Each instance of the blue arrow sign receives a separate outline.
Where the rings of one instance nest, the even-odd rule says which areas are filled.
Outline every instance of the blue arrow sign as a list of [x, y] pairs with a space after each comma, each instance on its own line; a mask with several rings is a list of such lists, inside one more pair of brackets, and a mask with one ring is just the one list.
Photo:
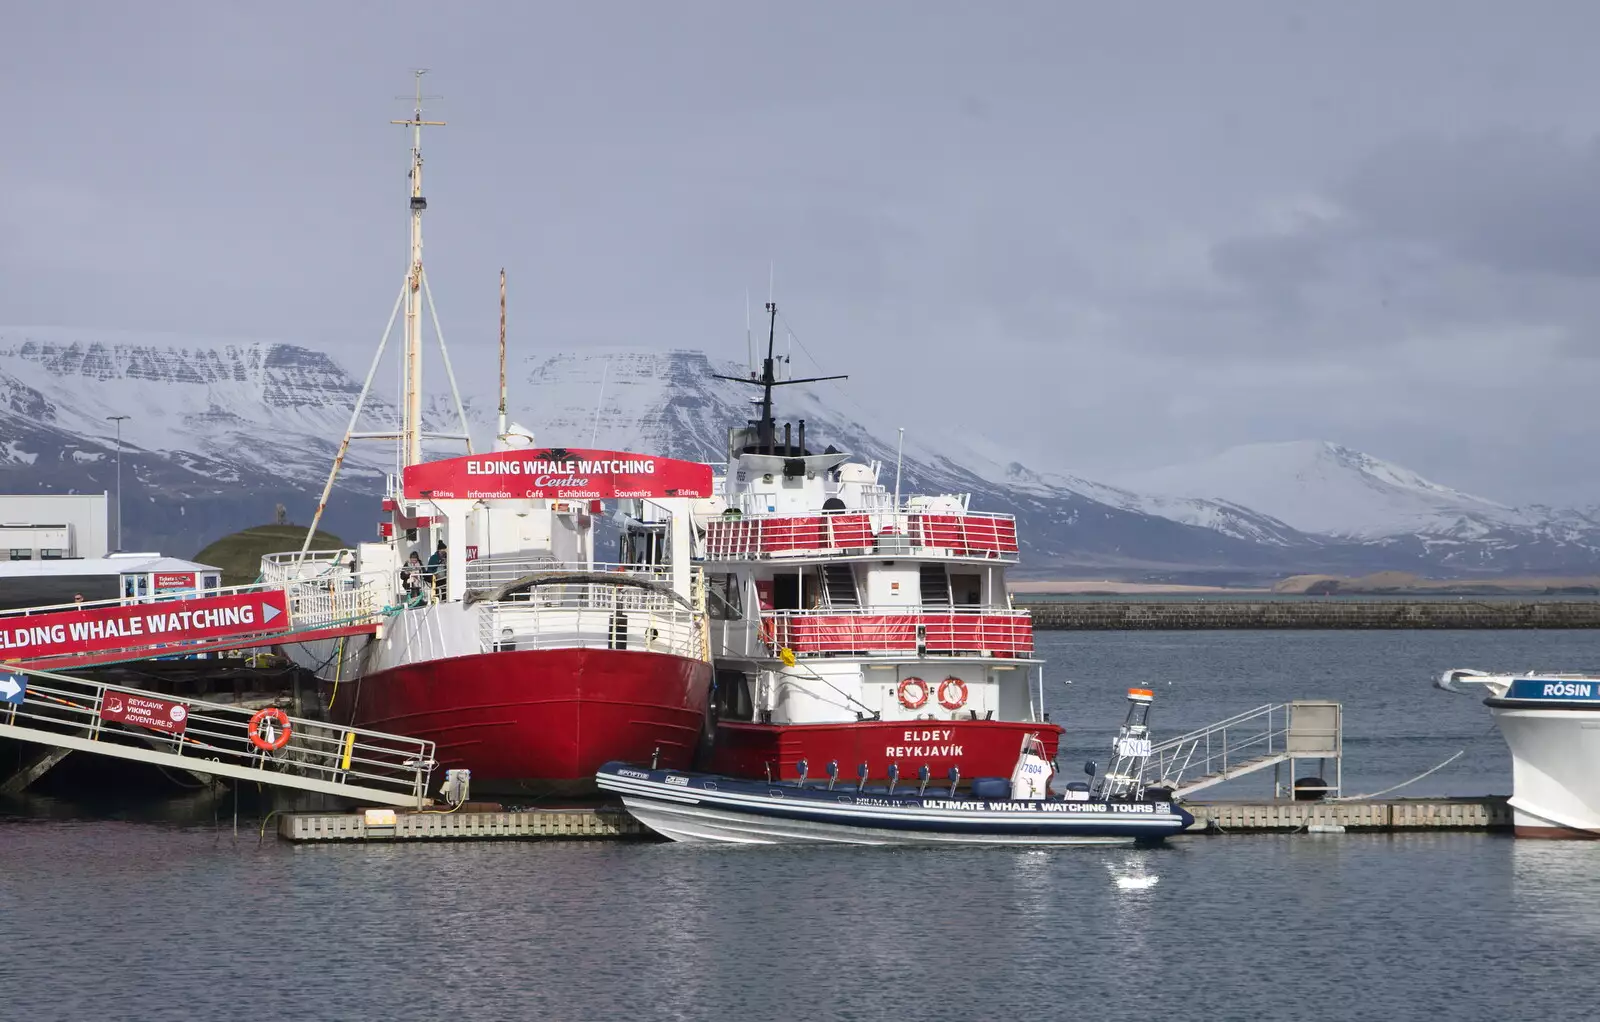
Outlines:
[[26, 691], [26, 676], [15, 673], [0, 674], [0, 700], [10, 704], [22, 704]]

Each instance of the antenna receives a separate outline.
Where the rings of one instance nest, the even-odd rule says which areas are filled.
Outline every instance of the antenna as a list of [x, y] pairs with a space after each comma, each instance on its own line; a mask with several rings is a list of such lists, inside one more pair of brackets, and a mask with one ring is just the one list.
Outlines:
[[769, 333], [767, 353], [759, 379], [712, 374], [714, 378], [762, 387], [761, 408], [761, 418], [756, 424], [758, 432], [758, 445], [761, 450], [771, 452], [775, 450], [775, 425], [772, 415], [772, 389], [777, 386], [845, 379], [847, 375], [840, 375], [812, 378], [779, 380], [775, 373], [775, 328], [777, 309], [775, 302], [769, 301], [765, 308], [769, 316]]
[[500, 271], [499, 288], [499, 376], [498, 438], [503, 441], [507, 428], [507, 360], [506, 337], [506, 275], [503, 266]]
[[609, 371], [610, 360], [608, 356], [603, 372], [596, 408], [591, 439], [591, 449], [597, 441], [597, 436], [604, 391]]
[[407, 120], [391, 120], [391, 124], [410, 127], [413, 133], [410, 206], [411, 216], [411, 259], [404, 296], [405, 331], [403, 409], [400, 443], [402, 467], [421, 462], [421, 385], [422, 351], [420, 318], [423, 304], [422, 215], [428, 206], [422, 190], [423, 159], [421, 149], [422, 127], [427, 126], [444, 126], [445, 122], [423, 120], [422, 78], [427, 72], [427, 68], [414, 71], [415, 87], [413, 115]]
[[747, 367], [753, 377], [755, 371], [753, 342], [752, 333], [749, 288], [745, 288], [745, 296], [746, 328], [747, 340]]
[[894, 505], [894, 513], [898, 516], [900, 512], [900, 501], [901, 471], [903, 456], [904, 427], [899, 427], [898, 431]]

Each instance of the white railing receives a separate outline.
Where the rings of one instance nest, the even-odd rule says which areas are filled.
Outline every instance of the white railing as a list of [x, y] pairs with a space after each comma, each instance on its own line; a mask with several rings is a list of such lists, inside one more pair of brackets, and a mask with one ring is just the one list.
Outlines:
[[995, 608], [935, 611], [899, 608], [864, 608], [820, 611], [763, 611], [758, 639], [770, 656], [785, 648], [797, 656], [973, 656], [1032, 659], [1034, 648], [1031, 618], [1029, 612]]
[[323, 579], [293, 581], [284, 586], [289, 602], [291, 624], [297, 629], [329, 627], [338, 625], [374, 622], [381, 617], [384, 609], [393, 599], [394, 587], [387, 572], [355, 575], [342, 571]]
[[1289, 704], [1266, 704], [1195, 731], [1161, 742], [1153, 747], [1142, 768], [1142, 781], [1186, 789], [1208, 777], [1226, 778], [1240, 767], [1286, 755], [1289, 721]]
[[606, 648], [665, 653], [701, 660], [709, 659], [704, 614], [688, 609], [665, 594], [633, 587], [586, 582], [540, 586], [508, 600], [478, 604], [480, 639], [484, 652], [565, 648]]
[[708, 560], [759, 560], [791, 558], [893, 556], [967, 558], [1014, 562], [1020, 557], [1015, 516], [957, 510], [909, 509], [898, 511], [846, 510], [715, 517], [705, 522], [705, 547]]
[[489, 591], [532, 574], [559, 572], [602, 572], [626, 574], [630, 577], [666, 582], [671, 580], [671, 569], [663, 566], [630, 565], [608, 562], [564, 562], [549, 558], [518, 557], [480, 558], [466, 563], [466, 584], [469, 591]]
[[[423, 804], [435, 758], [434, 742], [290, 717], [287, 740], [278, 749], [264, 749], [250, 739], [253, 709], [145, 691], [12, 665], [7, 670], [26, 677], [20, 704], [0, 704], [0, 734], [30, 742], [161, 764], [165, 766], [403, 806]], [[262, 739], [269, 746], [281, 736], [281, 729]]]
[[355, 551], [348, 549], [307, 551], [303, 556], [297, 552], [288, 552], [268, 554], [262, 557], [260, 569], [263, 583], [285, 582], [296, 579], [311, 579], [342, 571], [348, 575], [348, 565]]

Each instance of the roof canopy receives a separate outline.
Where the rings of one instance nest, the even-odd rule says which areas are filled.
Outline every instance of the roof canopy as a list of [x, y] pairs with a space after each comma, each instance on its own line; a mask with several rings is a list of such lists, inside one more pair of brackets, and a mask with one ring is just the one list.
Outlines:
[[427, 462], [403, 469], [403, 494], [408, 499], [549, 499], [698, 498], [712, 495], [712, 470], [709, 465], [648, 455], [589, 449], [567, 449], [557, 447], [495, 452]]

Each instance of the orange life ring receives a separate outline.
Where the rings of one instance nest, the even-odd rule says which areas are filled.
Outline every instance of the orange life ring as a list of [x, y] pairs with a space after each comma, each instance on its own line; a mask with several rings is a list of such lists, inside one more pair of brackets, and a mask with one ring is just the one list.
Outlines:
[[923, 680], [917, 677], [909, 677], [904, 679], [899, 683], [897, 694], [900, 703], [904, 708], [912, 710], [918, 709], [925, 705], [929, 697], [929, 688]]
[[957, 710], [964, 706], [968, 697], [968, 692], [966, 684], [963, 680], [957, 677], [951, 676], [943, 680], [939, 686], [938, 697], [940, 704], [948, 710]]
[[[291, 738], [292, 730], [290, 719], [284, 711], [274, 706], [257, 711], [251, 718], [248, 725], [248, 737], [253, 744], [264, 751], [275, 751], [285, 746]], [[276, 728], [269, 727], [265, 736], [262, 732], [262, 725], [269, 719], [273, 720]]]

